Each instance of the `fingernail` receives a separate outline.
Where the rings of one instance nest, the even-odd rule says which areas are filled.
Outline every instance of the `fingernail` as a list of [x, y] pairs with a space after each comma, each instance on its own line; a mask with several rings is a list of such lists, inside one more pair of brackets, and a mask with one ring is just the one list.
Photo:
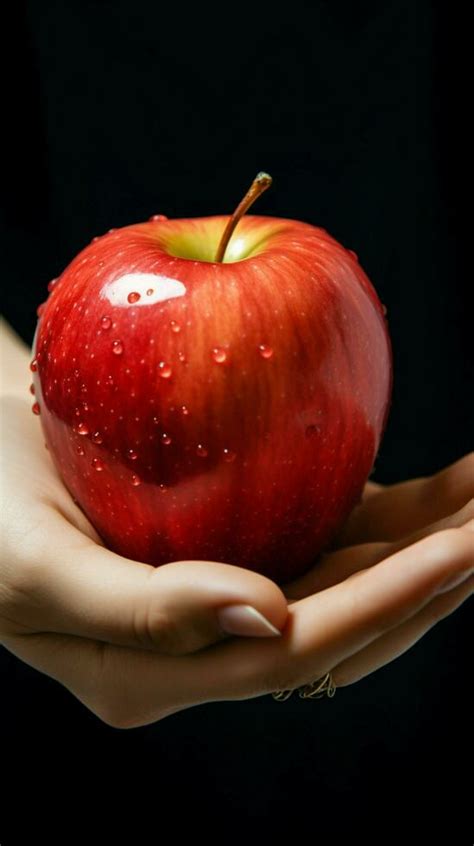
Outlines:
[[472, 568], [467, 571], [463, 571], [462, 573], [459, 573], [449, 579], [438, 588], [438, 593], [443, 593], [448, 591], [456, 587], [464, 582], [470, 578], [474, 573], [474, 568]]
[[225, 633], [253, 637], [260, 637], [281, 635], [281, 632], [274, 626], [258, 611], [250, 605], [237, 604], [221, 608], [217, 613], [218, 620], [221, 627]]

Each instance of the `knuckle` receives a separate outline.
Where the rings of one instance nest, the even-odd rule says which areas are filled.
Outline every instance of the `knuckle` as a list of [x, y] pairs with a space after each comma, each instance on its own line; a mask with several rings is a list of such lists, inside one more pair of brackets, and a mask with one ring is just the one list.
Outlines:
[[172, 655], [181, 655], [184, 649], [182, 627], [174, 620], [172, 615], [168, 614], [155, 597], [151, 597], [146, 601], [138, 604], [134, 611], [133, 620], [133, 628], [136, 640], [143, 647]]
[[[93, 648], [93, 672], [89, 672], [86, 686], [81, 686], [81, 699], [92, 713], [108, 726], [115, 728], [125, 728], [135, 723], [137, 715], [133, 706], [133, 699], [128, 688], [127, 676], [120, 665], [116, 650], [105, 642], [97, 642]], [[77, 694], [76, 689], [72, 691]]]
[[127, 715], [124, 710], [117, 707], [117, 703], [115, 699], [111, 698], [101, 698], [101, 702], [85, 702], [88, 708], [99, 720], [108, 726], [114, 728], [125, 728], [129, 723], [130, 715]]
[[10, 538], [10, 542], [7, 542], [2, 559], [2, 580], [12, 593], [19, 596], [29, 596], [44, 579], [45, 564], [43, 558], [42, 549], [31, 542], [31, 538]]
[[113, 728], [124, 728], [132, 724], [133, 720], [137, 715], [132, 712], [133, 710], [130, 705], [125, 703], [125, 698], [119, 695], [118, 691], [113, 689], [110, 684], [102, 684], [100, 688], [96, 687], [93, 691], [77, 691], [74, 685], [70, 685], [71, 692], [79, 698], [83, 703], [100, 721]]
[[120, 729], [126, 729], [138, 727], [141, 723], [137, 716], [131, 713], [126, 712], [123, 708], [119, 707], [118, 701], [110, 701], [101, 704], [99, 707], [91, 707], [90, 709], [101, 721], [111, 728]]
[[159, 695], [155, 693], [151, 702], [141, 686], [136, 684], [136, 678], [128, 671], [121, 650], [105, 642], [97, 642], [94, 646], [94, 661], [86, 679], [82, 678], [79, 690], [75, 684], [70, 686], [71, 690], [100, 721], [112, 728], [121, 729], [130, 729], [139, 727], [159, 720], [176, 710], [175, 702], [169, 702], [165, 687]]
[[101, 703], [95, 702], [88, 705], [89, 710], [102, 722], [111, 728], [123, 730], [137, 728], [156, 722], [178, 709], [174, 708], [167, 709], [158, 707], [153, 709], [153, 713], [145, 709], [143, 705], [134, 707], [130, 705], [123, 705], [120, 697], [109, 695], [102, 698]]
[[33, 593], [32, 582], [29, 576], [27, 568], [22, 561], [22, 566], [17, 568], [15, 572], [2, 577], [0, 585], [0, 633], [5, 635], [27, 633], [30, 629], [28, 622], [28, 609], [31, 603]]

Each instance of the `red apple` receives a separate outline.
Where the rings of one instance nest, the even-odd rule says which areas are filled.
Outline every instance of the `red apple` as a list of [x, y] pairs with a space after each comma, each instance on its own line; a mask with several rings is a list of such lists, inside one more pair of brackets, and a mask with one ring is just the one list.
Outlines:
[[242, 219], [221, 263], [214, 259], [228, 216], [168, 220], [162, 216], [110, 232], [88, 245], [50, 286], [50, 295], [41, 312], [34, 343], [35, 404], [52, 458], [67, 488], [110, 548], [125, 556], [155, 565], [186, 559], [222, 561], [264, 573], [280, 585], [306, 572], [340, 527], [360, 497], [378, 450], [387, 419], [392, 383], [391, 348], [383, 307], [356, 257], [321, 228], [295, 220], [249, 215]]

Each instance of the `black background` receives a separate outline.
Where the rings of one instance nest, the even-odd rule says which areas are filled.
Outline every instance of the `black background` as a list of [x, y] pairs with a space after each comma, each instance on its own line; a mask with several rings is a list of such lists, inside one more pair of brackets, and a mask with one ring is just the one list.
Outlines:
[[[426, 2], [320, 2], [269, 9], [223, 6], [216, 10], [146, 2], [37, 2], [16, 5], [2, 39], [10, 57], [5, 78], [8, 103], [2, 178], [6, 190], [3, 312], [27, 343], [32, 343], [36, 307], [45, 297], [46, 285], [95, 234], [158, 214], [183, 217], [230, 212], [258, 170], [269, 170], [275, 182], [254, 212], [305, 220], [323, 227], [356, 253], [387, 307], [394, 352], [394, 391], [390, 419], [372, 478], [385, 483], [435, 472], [471, 449], [472, 317], [466, 282], [472, 283], [472, 250], [463, 211], [468, 155], [466, 120], [469, 102], [467, 24], [454, 3], [448, 9]], [[470, 606], [468, 602], [405, 655], [358, 684], [337, 692], [333, 700], [276, 702], [269, 697], [195, 707], [149, 727], [122, 732], [105, 726], [59, 685], [3, 651], [0, 658], [2, 727], [7, 781], [0, 818], [0, 844], [70, 842], [79, 831], [84, 843], [161, 841], [169, 824], [173, 835], [225, 840], [286, 837], [387, 842], [400, 830], [403, 842], [435, 842], [447, 830], [452, 844], [469, 842], [468, 780], [461, 772], [468, 765], [469, 703], [465, 647]]]

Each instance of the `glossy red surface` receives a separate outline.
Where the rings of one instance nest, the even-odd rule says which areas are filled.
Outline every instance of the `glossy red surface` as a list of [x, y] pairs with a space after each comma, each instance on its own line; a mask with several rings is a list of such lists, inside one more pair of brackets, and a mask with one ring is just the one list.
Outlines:
[[35, 337], [34, 393], [50, 454], [67, 487], [109, 547], [125, 556], [157, 565], [180, 559], [215, 560], [250, 568], [283, 583], [306, 571], [357, 502], [373, 465], [387, 417], [392, 385], [391, 346], [381, 303], [355, 256], [319, 228], [295, 221], [249, 215], [241, 221], [232, 243], [253, 244], [253, 253], [244, 260], [219, 264], [171, 256], [188, 232], [197, 244], [210, 242], [213, 251], [227, 220], [226, 216], [186, 220], [156, 220], [116, 230], [91, 243], [71, 263], [52, 286]]

